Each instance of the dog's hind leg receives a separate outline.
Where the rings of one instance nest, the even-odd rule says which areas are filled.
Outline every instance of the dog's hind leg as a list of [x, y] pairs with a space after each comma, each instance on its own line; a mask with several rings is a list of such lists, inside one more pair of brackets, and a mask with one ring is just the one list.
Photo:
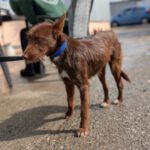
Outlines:
[[68, 110], [65, 117], [66, 118], [71, 116], [73, 112], [74, 106], [74, 84], [68, 79], [63, 79], [66, 89], [67, 95], [68, 109]]
[[103, 87], [104, 95], [104, 99], [102, 103], [99, 105], [104, 108], [104, 107], [108, 107], [109, 105], [109, 96], [108, 87], [106, 82], [105, 75], [106, 66], [104, 66], [102, 70], [102, 72], [101, 70], [98, 74], [99, 79], [101, 82]]
[[111, 60], [109, 64], [110, 64], [111, 71], [113, 75], [116, 82], [116, 83], [118, 90], [118, 95], [117, 99], [112, 103], [114, 104], [118, 104], [123, 101], [123, 86], [122, 77], [121, 72], [122, 74], [121, 65], [121, 59], [120, 61], [118, 60], [114, 60], [116, 59], [112, 60]]

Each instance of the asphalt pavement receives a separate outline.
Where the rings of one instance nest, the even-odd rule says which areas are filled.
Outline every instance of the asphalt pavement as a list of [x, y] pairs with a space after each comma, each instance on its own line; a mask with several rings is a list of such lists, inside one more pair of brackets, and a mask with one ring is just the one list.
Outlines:
[[[96, 77], [91, 79], [90, 96], [91, 97], [90, 104], [90, 124], [89, 122], [90, 129], [90, 133], [88, 137], [84, 138], [79, 138], [75, 136], [76, 129], [78, 129], [80, 120], [80, 100], [78, 91], [76, 88], [75, 103], [75, 110], [73, 115], [71, 118], [64, 120], [64, 115], [67, 109], [66, 95], [64, 86], [60, 79], [54, 66], [50, 62], [45, 61], [47, 71], [45, 76], [42, 78], [38, 77], [26, 80], [19, 77], [19, 71], [15, 73], [13, 78], [14, 82], [14, 89], [11, 91], [4, 94], [0, 94], [0, 150], [150, 150], [150, 64], [149, 66], [150, 58], [150, 30], [149, 25], [139, 26], [122, 27], [114, 29], [118, 36], [123, 48], [124, 56], [123, 69], [127, 72], [133, 83], [128, 83], [124, 81], [124, 101], [122, 106], [114, 106], [112, 105], [105, 109], [99, 107], [103, 99], [103, 94], [101, 85]], [[108, 66], [107, 71], [107, 79], [110, 91], [110, 97], [112, 101], [116, 99], [117, 93], [116, 86]]]

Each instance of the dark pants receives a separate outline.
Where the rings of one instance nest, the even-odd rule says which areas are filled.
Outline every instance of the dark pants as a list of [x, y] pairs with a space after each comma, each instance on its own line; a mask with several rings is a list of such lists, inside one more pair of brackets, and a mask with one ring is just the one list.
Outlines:
[[30, 30], [27, 28], [23, 28], [20, 33], [21, 46], [23, 51], [26, 49], [27, 43], [28, 45], [27, 32]]

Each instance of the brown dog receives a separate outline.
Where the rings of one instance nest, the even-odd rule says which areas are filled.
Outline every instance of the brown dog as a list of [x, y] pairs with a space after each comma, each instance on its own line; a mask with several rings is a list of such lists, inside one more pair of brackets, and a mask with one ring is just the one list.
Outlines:
[[123, 89], [122, 76], [126, 80], [130, 82], [129, 78], [125, 72], [121, 70], [122, 58], [122, 53], [120, 44], [117, 39], [115, 35], [112, 31], [101, 31], [92, 36], [88, 39], [82, 40], [77, 40], [67, 36], [63, 32], [62, 34], [64, 23], [64, 17], [63, 17], [54, 24], [46, 23], [42, 23], [35, 26], [29, 31], [28, 36], [29, 42], [24, 54], [25, 59], [33, 62], [39, 59], [46, 54], [48, 56], [51, 58], [52, 62], [56, 64], [59, 73], [63, 81], [64, 81], [67, 93], [68, 109], [66, 116], [67, 117], [72, 115], [74, 107], [74, 84], [79, 88], [81, 99], [81, 118], [80, 127], [77, 133], [79, 137], [80, 136], [86, 136], [88, 133], [88, 124], [89, 102], [89, 80], [93, 75], [97, 74], [103, 86], [104, 92], [104, 100], [101, 106], [106, 107], [109, 103], [109, 97], [107, 85], [105, 79], [105, 72], [106, 64], [109, 63], [111, 70], [116, 82], [119, 94], [115, 103], [116, 104], [123, 101]]

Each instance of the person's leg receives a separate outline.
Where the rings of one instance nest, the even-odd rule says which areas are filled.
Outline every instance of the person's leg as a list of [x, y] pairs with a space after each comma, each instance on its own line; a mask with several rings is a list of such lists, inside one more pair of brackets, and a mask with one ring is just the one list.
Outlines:
[[33, 64], [35, 73], [37, 74], [41, 74], [45, 73], [45, 67], [42, 61], [39, 61]]
[[65, 22], [63, 32], [69, 36], [69, 29], [68, 24], [68, 20], [65, 20]]
[[23, 28], [20, 32], [20, 37], [22, 50], [24, 51], [26, 49], [27, 43], [28, 45], [27, 32], [30, 30], [28, 28]]

